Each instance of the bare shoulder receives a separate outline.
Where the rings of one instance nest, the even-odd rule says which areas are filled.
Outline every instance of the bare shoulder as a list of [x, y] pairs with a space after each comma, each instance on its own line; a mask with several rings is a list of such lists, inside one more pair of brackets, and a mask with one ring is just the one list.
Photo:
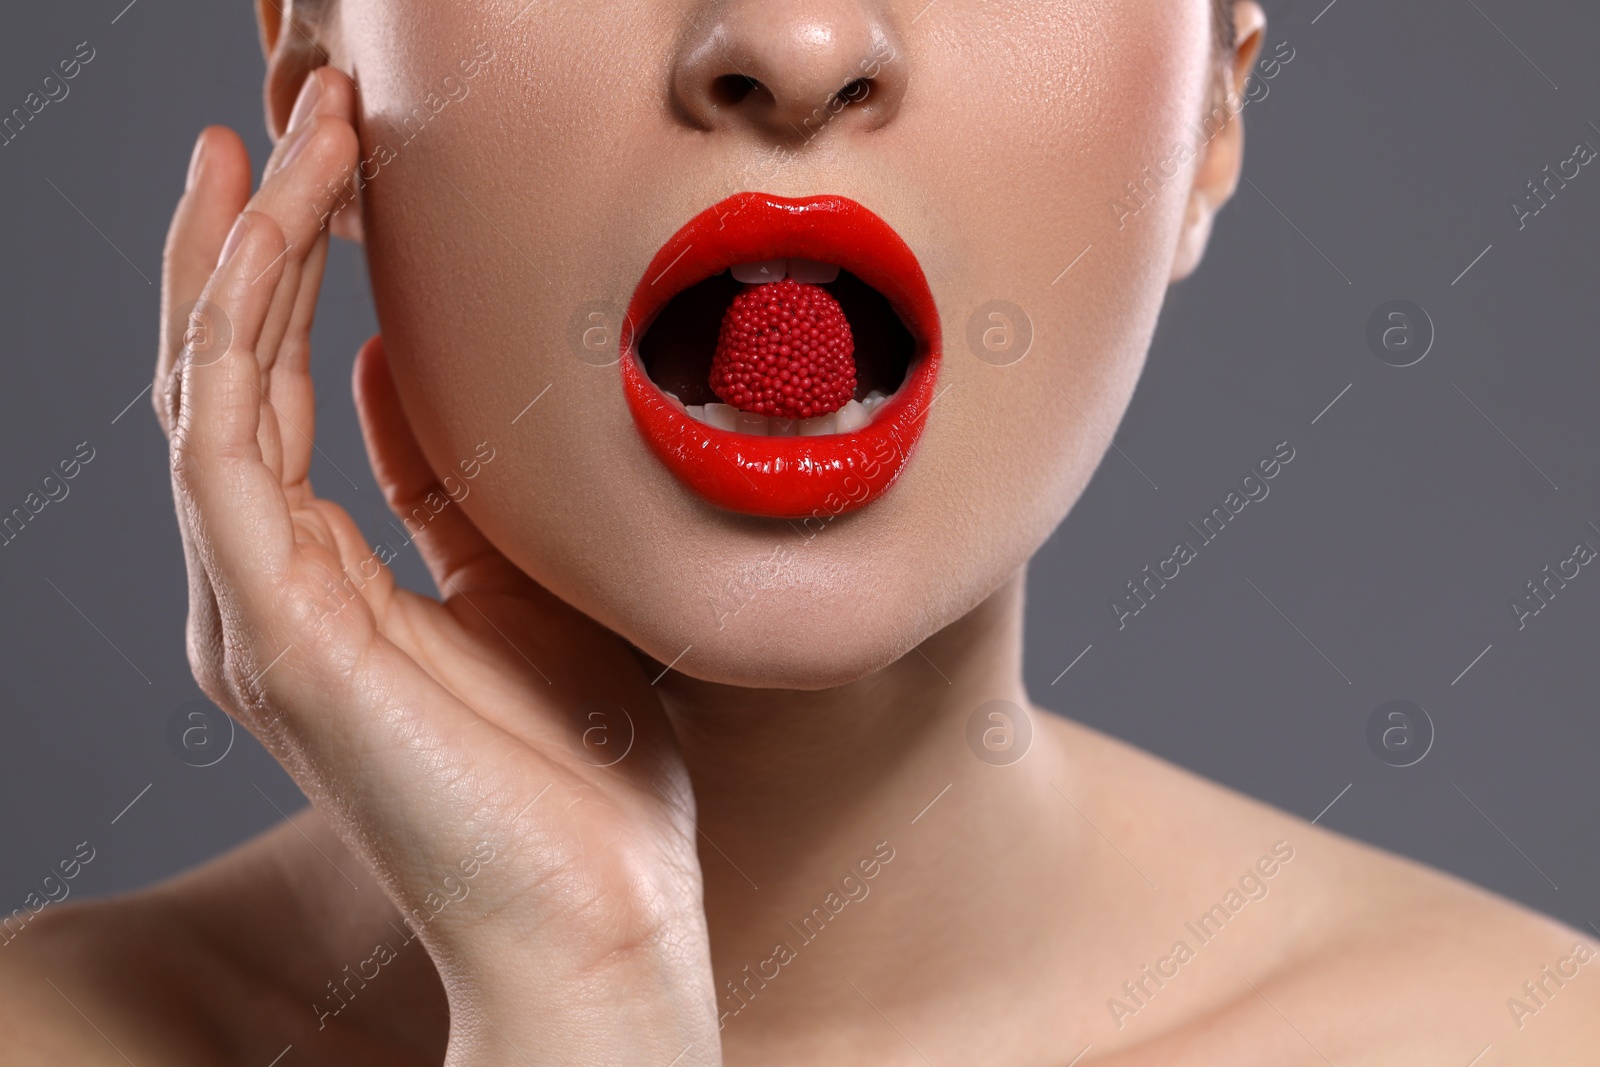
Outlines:
[[217, 1050], [209, 1045], [203, 1028], [182, 1017], [183, 991], [194, 978], [204, 979], [215, 966], [206, 954], [192, 950], [193, 941], [162, 906], [142, 896], [107, 901], [56, 905], [40, 912], [0, 953], [0, 1048], [6, 1049], [5, 1062], [19, 1067], [66, 1062], [89, 1065], [159, 1062], [178, 1064], [217, 1062]]
[[1218, 995], [1130, 1056], [1128, 1063], [1174, 1063], [1396, 1065], [1436, 1062], [1483, 1067], [1543, 1067], [1600, 1062], [1600, 940], [1438, 870], [1308, 823], [1078, 724], [1066, 725], [1090, 777], [1099, 776], [1140, 807], [1138, 823], [1157, 836], [1184, 841], [1183, 864], [1201, 890], [1187, 908], [1196, 916], [1253, 852], [1276, 857], [1256, 872], [1264, 899], [1247, 923], [1230, 923], [1228, 946], [1211, 952]]
[[1351, 871], [1346, 891], [1369, 893], [1367, 900], [1338, 914], [1302, 957], [1273, 977], [1274, 996], [1296, 1004], [1327, 1003], [1329, 1057], [1347, 1049], [1351, 1062], [1410, 1063], [1442, 1056], [1485, 1066], [1593, 1064], [1600, 1055], [1600, 953], [1593, 939], [1550, 918], [1436, 872], [1391, 863], [1381, 854]]
[[[318, 815], [308, 810], [202, 866], [145, 891], [84, 903], [72, 902], [43, 908], [0, 952], [0, 1059], [8, 1067], [62, 1062], [86, 1065], [268, 1063], [292, 1045], [297, 1063], [396, 1066], [442, 1060], [449, 1017], [435, 969], [423, 949], [397, 935], [399, 916], [372, 877], [348, 854]], [[397, 944], [381, 971], [360, 973], [380, 943]]]

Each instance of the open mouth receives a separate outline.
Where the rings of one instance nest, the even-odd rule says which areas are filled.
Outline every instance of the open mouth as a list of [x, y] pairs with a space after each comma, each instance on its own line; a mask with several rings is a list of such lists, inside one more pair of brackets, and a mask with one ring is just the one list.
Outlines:
[[718, 203], [692, 219], [658, 251], [634, 292], [620, 365], [631, 413], [646, 442], [678, 479], [713, 504], [746, 514], [784, 518], [829, 517], [869, 504], [898, 480], [922, 432], [937, 375], [940, 331], [932, 297], [915, 256], [888, 224], [854, 201], [832, 195], [798, 200], [745, 192]]

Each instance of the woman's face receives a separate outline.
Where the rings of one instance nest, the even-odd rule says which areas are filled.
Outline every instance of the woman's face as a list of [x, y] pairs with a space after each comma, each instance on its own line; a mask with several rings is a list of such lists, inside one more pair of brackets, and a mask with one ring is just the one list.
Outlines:
[[[1064, 516], [1094, 472], [1135, 386], [1168, 282], [1186, 268], [1185, 230], [1199, 157], [1175, 166], [1183, 145], [1200, 148], [1214, 71], [1209, 0], [1117, 3], [949, 0], [646, 0], [560, 4], [531, 0], [338, 0], [329, 42], [363, 95], [364, 225], [375, 298], [401, 394], [427, 456], [441, 473], [494, 449], [460, 505], [510, 559], [558, 595], [657, 658], [696, 678], [746, 685], [815, 688], [850, 681], [891, 662], [980, 603], [1018, 570]], [[794, 198], [841, 195], [877, 214], [906, 243], [925, 276], [943, 345], [911, 457], [890, 489], [861, 508], [823, 507], [808, 520], [752, 516], [716, 506], [670, 471], [635, 423], [618, 363], [617, 324], [660, 249], [693, 217], [740, 191]]]

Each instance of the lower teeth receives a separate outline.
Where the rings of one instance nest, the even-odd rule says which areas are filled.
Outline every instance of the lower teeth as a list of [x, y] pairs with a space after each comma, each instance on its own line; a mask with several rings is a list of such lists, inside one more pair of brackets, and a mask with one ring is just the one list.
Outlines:
[[810, 419], [784, 419], [740, 410], [726, 404], [684, 405], [671, 393], [665, 394], [690, 417], [701, 423], [726, 431], [759, 436], [813, 436], [854, 432], [868, 425], [887, 397], [881, 391], [873, 390], [861, 401], [851, 400], [836, 412]]

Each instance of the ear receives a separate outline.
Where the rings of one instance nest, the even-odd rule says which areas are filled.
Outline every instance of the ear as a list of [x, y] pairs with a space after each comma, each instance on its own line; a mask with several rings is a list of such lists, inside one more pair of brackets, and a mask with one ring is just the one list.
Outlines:
[[268, 130], [274, 141], [281, 139], [301, 86], [312, 71], [329, 63], [329, 55], [318, 39], [318, 25], [308, 16], [309, 0], [257, 0], [256, 4], [263, 49], [267, 60], [267, 71], [264, 89], [265, 116]]
[[1263, 43], [1266, 17], [1256, 0], [1238, 0], [1232, 5], [1236, 44], [1222, 71], [1221, 99], [1212, 99], [1200, 126], [1206, 140], [1197, 149], [1197, 161], [1171, 273], [1171, 281], [1179, 281], [1191, 274], [1203, 257], [1216, 214], [1235, 192], [1242, 173], [1244, 133], [1241, 111], [1247, 101], [1246, 85]]

